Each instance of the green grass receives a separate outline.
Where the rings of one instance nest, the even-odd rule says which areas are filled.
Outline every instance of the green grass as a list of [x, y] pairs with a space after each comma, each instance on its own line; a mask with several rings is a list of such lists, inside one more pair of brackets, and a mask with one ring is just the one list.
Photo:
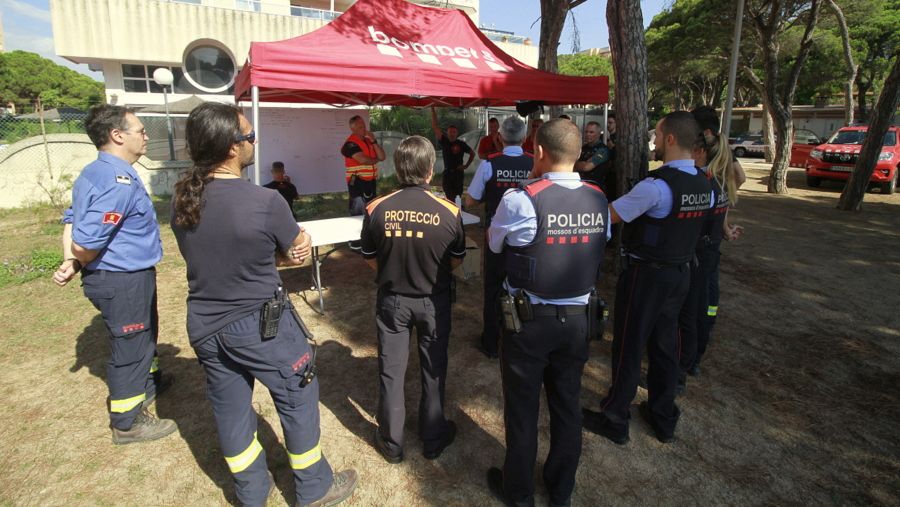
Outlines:
[[29, 282], [38, 278], [51, 276], [63, 260], [61, 253], [57, 250], [40, 248], [31, 251], [29, 255], [9, 260], [5, 259], [0, 263], [0, 288]]

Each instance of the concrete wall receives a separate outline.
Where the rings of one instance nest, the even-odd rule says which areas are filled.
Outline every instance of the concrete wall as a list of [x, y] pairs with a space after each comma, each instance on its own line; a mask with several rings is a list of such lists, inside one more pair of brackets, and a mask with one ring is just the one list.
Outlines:
[[[47, 195], [40, 185], [49, 189], [62, 188], [71, 199], [71, 184], [85, 165], [97, 158], [97, 150], [85, 134], [49, 134], [46, 150], [41, 136], [31, 137], [15, 143], [0, 151], [0, 208], [12, 208], [48, 201]], [[159, 162], [142, 157], [134, 166], [151, 195], [170, 195], [180, 173], [190, 165], [187, 161]], [[47, 156], [49, 152], [52, 174], [47, 167]], [[67, 183], [63, 182], [66, 175], [72, 179]]]

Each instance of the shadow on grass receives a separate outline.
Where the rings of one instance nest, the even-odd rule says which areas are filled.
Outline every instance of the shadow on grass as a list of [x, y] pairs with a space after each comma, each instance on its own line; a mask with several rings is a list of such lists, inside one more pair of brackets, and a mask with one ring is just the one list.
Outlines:
[[[171, 344], [159, 343], [157, 349], [160, 359], [160, 370], [174, 378], [174, 385], [166, 392], [160, 395], [155, 403], [155, 411], [160, 418], [173, 419], [178, 425], [178, 434], [187, 444], [201, 470], [222, 490], [225, 500], [232, 505], [240, 505], [234, 493], [233, 479], [219, 447], [217, 431], [211, 408], [206, 400], [205, 389], [206, 378], [202, 368], [195, 359], [177, 356], [182, 349]], [[97, 314], [79, 336], [75, 346], [75, 363], [69, 368], [72, 373], [84, 367], [93, 375], [106, 383], [106, 365], [109, 355], [108, 331], [101, 316]], [[286, 451], [269, 422], [264, 417], [258, 417], [258, 437], [267, 454], [267, 465], [276, 477], [276, 485], [286, 502], [291, 506], [295, 501], [293, 477]]]

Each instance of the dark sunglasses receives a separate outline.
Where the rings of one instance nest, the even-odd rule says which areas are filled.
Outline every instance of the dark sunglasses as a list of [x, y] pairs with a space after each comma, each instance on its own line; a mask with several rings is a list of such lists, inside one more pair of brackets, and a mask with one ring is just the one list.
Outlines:
[[251, 130], [248, 134], [244, 135], [239, 135], [235, 137], [235, 143], [240, 143], [246, 141], [252, 144], [256, 141], [256, 135], [255, 130]]

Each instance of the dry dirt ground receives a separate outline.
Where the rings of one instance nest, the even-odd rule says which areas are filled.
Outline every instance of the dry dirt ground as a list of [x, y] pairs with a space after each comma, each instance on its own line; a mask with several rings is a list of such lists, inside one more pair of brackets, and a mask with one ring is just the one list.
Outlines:
[[[659, 444], [639, 417], [633, 417], [630, 443], [622, 448], [586, 432], [573, 505], [778, 504], [900, 504], [900, 317], [900, 196], [868, 194], [863, 213], [837, 212], [838, 184], [806, 189], [801, 171], [790, 171], [791, 196], [766, 195], [763, 164], [747, 163], [749, 177], [732, 220], [747, 229], [739, 243], [724, 246], [720, 316], [701, 376], [678, 401], [683, 412], [674, 445]], [[231, 479], [217, 444], [216, 430], [204, 392], [205, 379], [185, 336], [185, 274], [171, 231], [162, 226], [166, 257], [159, 267], [162, 368], [176, 377], [177, 385], [156, 402], [157, 413], [176, 420], [181, 433], [157, 442], [119, 447], [111, 445], [104, 404], [107, 345], [101, 320], [76, 285], [59, 290], [46, 279], [0, 289], [0, 471], [0, 505], [222, 505], [233, 501]], [[342, 246], [325, 261], [327, 314], [320, 316], [301, 298], [294, 298], [319, 343], [322, 446], [335, 469], [354, 467], [360, 472], [359, 486], [347, 505], [498, 505], [485, 486], [485, 470], [502, 461], [504, 440], [498, 363], [486, 360], [474, 347], [480, 326], [481, 286], [478, 279], [462, 283], [454, 310], [446, 412], [460, 427], [457, 442], [435, 461], [424, 460], [416, 434], [418, 377], [414, 353], [407, 373], [408, 411], [406, 462], [389, 466], [370, 445], [377, 399], [377, 371], [372, 274], [362, 260]], [[260, 417], [260, 436], [277, 479], [278, 494], [269, 505], [293, 502], [293, 487], [275, 410], [265, 390], [257, 388], [255, 401]], [[0, 215], [0, 259], [37, 245], [56, 246], [57, 239], [46, 231], [51, 214], [22, 211]], [[596, 408], [610, 380], [609, 335], [593, 345], [584, 380], [583, 405]], [[309, 267], [284, 271], [285, 284], [316, 306], [318, 296], [309, 290]], [[540, 459], [547, 452], [549, 421], [542, 407], [539, 461], [534, 468], [539, 505], [547, 501], [540, 479]], [[600, 288], [611, 300], [614, 281], [611, 275]], [[480, 243], [483, 229], [470, 226], [467, 232]], [[635, 404], [647, 395], [640, 389]]]

